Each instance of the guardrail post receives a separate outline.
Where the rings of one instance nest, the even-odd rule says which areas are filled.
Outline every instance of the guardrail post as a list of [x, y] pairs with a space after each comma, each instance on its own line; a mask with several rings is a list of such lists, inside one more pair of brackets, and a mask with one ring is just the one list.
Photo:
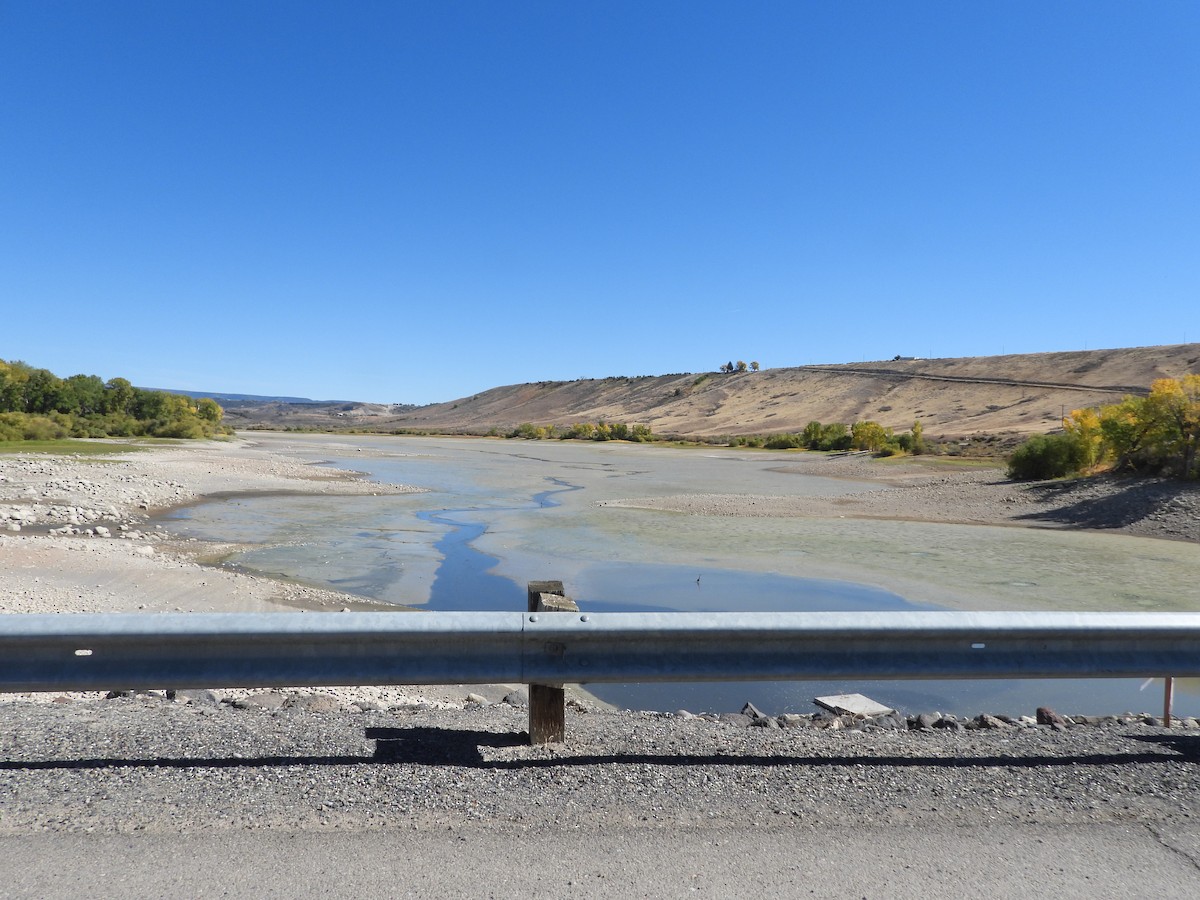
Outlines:
[[[529, 703], [529, 735], [531, 744], [560, 743], [565, 740], [565, 692], [562, 685], [532, 684], [528, 685]], [[565, 596], [562, 581], [537, 581], [528, 583], [528, 613], [579, 612], [577, 604]]]

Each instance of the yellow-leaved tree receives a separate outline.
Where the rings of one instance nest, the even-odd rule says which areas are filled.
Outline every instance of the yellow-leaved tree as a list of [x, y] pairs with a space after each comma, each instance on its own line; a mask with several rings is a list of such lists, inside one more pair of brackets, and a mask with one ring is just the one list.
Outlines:
[[1150, 393], [1144, 402], [1144, 417], [1148, 426], [1147, 441], [1154, 452], [1166, 462], [1176, 461], [1181, 475], [1186, 478], [1197, 476], [1197, 451], [1200, 446], [1200, 374], [1189, 374], [1180, 379], [1159, 379], [1152, 383]]
[[1077, 440], [1081, 449], [1084, 468], [1091, 468], [1101, 460], [1103, 438], [1100, 415], [1095, 409], [1085, 408], [1073, 411], [1064, 424], [1065, 431]]

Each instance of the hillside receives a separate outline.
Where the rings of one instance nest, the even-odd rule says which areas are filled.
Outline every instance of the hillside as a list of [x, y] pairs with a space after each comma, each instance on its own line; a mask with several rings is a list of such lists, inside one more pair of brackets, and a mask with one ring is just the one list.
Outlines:
[[227, 411], [227, 421], [236, 427], [304, 427], [382, 431], [427, 430], [449, 433], [506, 433], [525, 421], [537, 425], [604, 421], [646, 424], [657, 434], [703, 437], [800, 431], [809, 420], [850, 423], [868, 418], [903, 432], [919, 419], [929, 437], [961, 438], [979, 434], [1031, 434], [1055, 429], [1065, 411], [1116, 402], [1128, 394], [1145, 392], [1154, 379], [1200, 371], [1200, 343], [1154, 347], [939, 359], [906, 359], [863, 363], [768, 369], [759, 372], [686, 374], [531, 383], [499, 387], [458, 400], [418, 407], [359, 404], [240, 404]]

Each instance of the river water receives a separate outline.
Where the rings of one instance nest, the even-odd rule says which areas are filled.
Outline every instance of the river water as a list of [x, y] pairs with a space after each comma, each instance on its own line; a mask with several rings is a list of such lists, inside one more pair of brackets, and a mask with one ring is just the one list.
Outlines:
[[[749, 495], [829, 496], [878, 489], [877, 485], [779, 471], [787, 456], [749, 452], [686, 450], [636, 445], [355, 436], [263, 435], [255, 440], [382, 481], [415, 485], [424, 493], [372, 496], [245, 496], [199, 504], [171, 513], [173, 531], [203, 539], [242, 542], [252, 547], [230, 562], [261, 573], [291, 578], [397, 605], [446, 610], [524, 610], [527, 581], [559, 579], [584, 611], [688, 610], [1115, 609], [1141, 610], [1195, 608], [1200, 556], [1194, 545], [1119, 536], [1045, 530], [835, 519], [744, 519], [693, 516], [605, 505], [613, 500], [698, 492]], [[1116, 680], [1004, 681], [763, 682], [587, 686], [600, 699], [637, 709], [735, 711], [748, 701], [770, 713], [811, 711], [814, 696], [854, 691], [904, 711], [1028, 714], [1042, 704], [1073, 714], [1160, 710], [1162, 685]], [[1177, 691], [1176, 712], [1200, 715], [1200, 696], [1185, 682]]]

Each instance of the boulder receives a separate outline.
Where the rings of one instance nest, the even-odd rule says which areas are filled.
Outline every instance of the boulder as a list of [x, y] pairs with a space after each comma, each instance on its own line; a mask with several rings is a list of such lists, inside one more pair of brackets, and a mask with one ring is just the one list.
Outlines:
[[996, 716], [988, 714], [979, 714], [973, 721], [975, 727], [983, 729], [1002, 729], [1011, 727], [1009, 723]]
[[750, 702], [747, 702], [741, 710], [741, 714], [757, 720], [766, 718], [765, 714]]
[[1038, 707], [1036, 711], [1036, 723], [1039, 725], [1051, 726], [1061, 730], [1066, 728], [1069, 723], [1069, 720], [1052, 709], [1047, 707]]

